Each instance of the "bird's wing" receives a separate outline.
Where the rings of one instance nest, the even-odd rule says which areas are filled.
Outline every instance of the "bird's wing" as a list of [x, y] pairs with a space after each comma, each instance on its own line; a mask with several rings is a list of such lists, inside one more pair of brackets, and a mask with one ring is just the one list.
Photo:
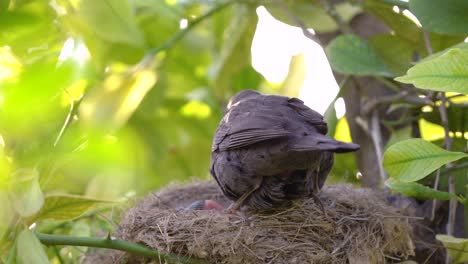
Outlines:
[[247, 146], [264, 141], [269, 140], [282, 138], [287, 136], [290, 134], [288, 131], [279, 129], [246, 129], [248, 130], [238, 131], [229, 135], [228, 140], [224, 140], [219, 146], [220, 150], [227, 150], [239, 148]]
[[215, 136], [215, 141], [220, 150], [226, 150], [239, 148], [251, 145], [260, 142], [268, 140], [277, 139], [289, 136], [291, 133], [282, 127], [283, 121], [283, 117], [275, 112], [261, 110], [257, 108], [251, 109], [245, 109], [241, 113], [240, 109], [234, 108], [232, 113], [229, 114], [229, 117], [223, 120], [222, 129], [221, 129], [223, 133]]
[[316, 150], [323, 151], [329, 151], [339, 153], [343, 153], [348, 152], [355, 151], [359, 149], [359, 145], [351, 143], [342, 142], [318, 133], [315, 133], [310, 135], [298, 138], [291, 140], [291, 144], [288, 145], [290, 151], [312, 151]]
[[323, 116], [305, 105], [304, 105], [303, 101], [297, 98], [289, 98], [287, 102], [288, 102], [288, 107], [289, 107], [293, 109], [307, 122], [316, 127], [319, 132], [324, 135], [328, 132], [328, 128], [326, 122], [323, 121]]

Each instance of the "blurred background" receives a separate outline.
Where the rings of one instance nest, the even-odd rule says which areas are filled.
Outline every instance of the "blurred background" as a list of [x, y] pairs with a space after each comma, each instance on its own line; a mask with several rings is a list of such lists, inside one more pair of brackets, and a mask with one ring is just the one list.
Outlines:
[[[210, 1], [22, 1], [1, 1], [0, 12], [0, 116], [1, 180], [4, 187], [14, 171], [21, 169], [34, 170], [37, 174], [42, 192], [82, 194], [93, 198], [115, 199], [127, 195], [140, 195], [162, 187], [173, 181], [186, 181], [192, 178], [210, 179], [208, 171], [212, 136], [222, 116], [229, 97], [243, 89], [255, 89], [267, 93], [301, 97], [307, 105], [323, 114], [330, 107], [336, 109], [328, 118], [332, 135], [344, 141], [351, 141], [344, 114], [344, 101], [336, 98], [339, 89], [321, 46], [304, 36], [302, 30], [279, 21], [272, 16], [268, 6], [226, 4], [220, 5]], [[353, 155], [348, 154], [336, 166], [332, 174], [336, 180], [353, 180], [357, 171]], [[327, 16], [317, 17], [324, 31], [337, 29]], [[359, 12], [359, 8], [346, 3], [342, 9], [348, 20]]]

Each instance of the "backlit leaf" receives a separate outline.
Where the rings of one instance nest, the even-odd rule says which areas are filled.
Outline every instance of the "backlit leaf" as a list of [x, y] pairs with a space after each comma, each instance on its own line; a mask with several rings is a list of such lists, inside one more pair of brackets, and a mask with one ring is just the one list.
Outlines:
[[40, 210], [43, 205], [44, 201], [44, 196], [41, 189], [39, 185], [39, 172], [35, 169], [25, 169], [19, 169], [14, 172], [12, 176], [10, 188], [10, 197], [12, 201], [14, 207], [17, 212], [22, 216], [29, 216], [35, 213]]
[[46, 264], [50, 263], [41, 243], [37, 238], [31, 230], [25, 229], [19, 234], [17, 242], [17, 258], [21, 264], [25, 264], [29, 263], [40, 264]]
[[413, 197], [423, 199], [430, 199], [449, 200], [452, 196], [450, 193], [442, 191], [435, 190], [432, 188], [427, 187], [421, 184], [414, 182], [404, 182], [393, 178], [389, 178], [385, 183], [392, 191], [402, 194], [409, 197]]
[[419, 88], [437, 91], [454, 92], [468, 94], [468, 49], [454, 48], [439, 56], [432, 59], [422, 61], [409, 69], [406, 75], [396, 78], [395, 80], [405, 83], [409, 83]]
[[45, 197], [44, 205], [39, 212], [36, 213], [30, 220], [30, 222], [34, 222], [40, 220], [49, 219], [62, 220], [66, 220], [75, 218], [81, 215], [87, 211], [91, 207], [104, 202], [110, 202], [102, 200], [92, 199], [80, 196], [64, 195], [53, 195]]
[[468, 156], [468, 154], [460, 152], [453, 152], [445, 150], [431, 143], [421, 139], [408, 139], [390, 146], [384, 154], [384, 158], [383, 163], [384, 167], [391, 177], [404, 182], [412, 182], [420, 180], [446, 163], [452, 162]]
[[468, 260], [468, 239], [458, 238], [448, 235], [438, 234], [437, 236], [436, 234], [436, 239], [442, 242], [451, 258], [453, 259], [454, 263], [458, 263], [467, 262]]

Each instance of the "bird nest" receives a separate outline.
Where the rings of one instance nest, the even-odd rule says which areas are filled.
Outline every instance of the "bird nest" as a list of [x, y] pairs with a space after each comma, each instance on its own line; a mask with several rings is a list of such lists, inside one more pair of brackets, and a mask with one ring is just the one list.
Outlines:
[[[403, 260], [414, 254], [414, 245], [411, 238], [412, 228], [409, 220], [386, 202], [385, 196], [378, 192], [366, 189], [355, 189], [348, 185], [338, 185], [326, 186], [319, 195], [325, 212], [312, 199], [298, 200], [292, 206], [267, 213], [246, 212], [241, 216], [233, 215], [218, 211], [185, 211], [176, 209], [190, 205], [194, 200], [211, 199], [225, 205], [230, 204], [220, 192], [214, 182], [204, 182], [183, 186], [172, 185], [139, 201], [135, 207], [131, 208], [124, 213], [116, 234], [118, 238], [142, 244], [166, 253], [199, 259], [211, 263], [385, 263]], [[111, 263], [157, 263], [161, 262], [115, 251], [107, 254], [88, 258], [88, 262]]]

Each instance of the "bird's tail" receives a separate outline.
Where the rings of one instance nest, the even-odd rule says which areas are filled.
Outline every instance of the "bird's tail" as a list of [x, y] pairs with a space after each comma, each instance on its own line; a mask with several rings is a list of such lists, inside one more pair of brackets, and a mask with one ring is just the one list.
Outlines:
[[360, 146], [358, 144], [342, 142], [318, 133], [299, 138], [289, 146], [292, 151], [329, 151], [337, 153], [343, 153], [355, 151], [359, 150]]

